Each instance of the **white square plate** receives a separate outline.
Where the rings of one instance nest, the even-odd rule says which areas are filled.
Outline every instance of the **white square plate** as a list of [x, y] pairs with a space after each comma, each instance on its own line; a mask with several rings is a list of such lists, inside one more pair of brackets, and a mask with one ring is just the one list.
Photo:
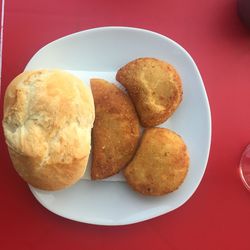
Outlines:
[[169, 212], [177, 208], [186, 202], [196, 190], [204, 174], [209, 154], [211, 138], [211, 118], [208, 100], [202, 79], [195, 63], [191, 57], [182, 47], [172, 40], [159, 34], [149, 31], [135, 28], [123, 27], [104, 27], [84, 31], [61, 38], [47, 45], [37, 52], [26, 66], [25, 70], [44, 68], [57, 68], [74, 71], [79, 77], [83, 78], [87, 84], [90, 77], [99, 76], [107, 80], [107, 75], [115, 80], [115, 72], [122, 66], [134, 59], [141, 57], [153, 57], [164, 60], [174, 65], [182, 78], [184, 95], [180, 106], [170, 119], [160, 126], [170, 128], [180, 134], [186, 143], [190, 154], [190, 169], [184, 182], [176, 192], [160, 197], [146, 197], [135, 192], [123, 181], [96, 181], [82, 180], [70, 188], [61, 191], [51, 192], [41, 191], [30, 186], [32, 193], [43, 206], [54, 213], [69, 219], [87, 223], [103, 225], [121, 225], [134, 223], [146, 220]]

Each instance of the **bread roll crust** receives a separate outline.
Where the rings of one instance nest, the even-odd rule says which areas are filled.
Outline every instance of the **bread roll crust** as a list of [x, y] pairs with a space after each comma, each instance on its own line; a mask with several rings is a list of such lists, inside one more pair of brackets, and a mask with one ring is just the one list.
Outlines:
[[35, 187], [46, 190], [57, 190], [62, 189], [71, 185], [78, 181], [84, 173], [87, 163], [90, 151], [91, 137], [91, 130], [94, 120], [94, 104], [92, 94], [90, 88], [83, 85], [82, 81], [76, 77], [66, 72], [58, 70], [34, 70], [36, 71], [25, 72], [16, 77], [10, 84], [5, 92], [3, 126], [7, 144], [11, 159], [16, 170], [23, 179], [30, 184]]

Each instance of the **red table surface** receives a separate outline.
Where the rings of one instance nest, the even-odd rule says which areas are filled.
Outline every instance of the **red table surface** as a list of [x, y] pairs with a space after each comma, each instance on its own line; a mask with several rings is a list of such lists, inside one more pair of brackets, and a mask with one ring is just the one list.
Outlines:
[[250, 194], [243, 186], [238, 176], [237, 169], [242, 151], [250, 141], [250, 32], [242, 25], [237, 16], [235, 0], [174, 0], [125, 1], [103, 0], [31, 1], [5, 0], [5, 7], [1, 105], [1, 119], [4, 92], [8, 84], [17, 74], [21, 73], [32, 55], [45, 44], [65, 35], [82, 30], [102, 26], [132, 26], [156, 31], [173, 39], [183, 46], [192, 56], [196, 62], [203, 78], [209, 99], [212, 113], [212, 142], [209, 160], [204, 177], [199, 187], [189, 201], [176, 210], [153, 219], [132, 225], [111, 227], [90, 225], [67, 220], [48, 211], [39, 204], [30, 192], [28, 187], [19, 177], [13, 169], [4, 141], [3, 132], [1, 127], [0, 206], [0, 249], [162, 249], [250, 249], [249, 237], [250, 211]]

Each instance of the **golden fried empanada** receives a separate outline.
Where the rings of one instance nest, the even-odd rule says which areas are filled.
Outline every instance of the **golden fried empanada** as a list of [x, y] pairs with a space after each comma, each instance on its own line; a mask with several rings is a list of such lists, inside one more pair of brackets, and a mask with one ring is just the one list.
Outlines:
[[128, 95], [114, 85], [107, 82], [107, 81], [100, 79], [91, 79], [91, 87], [94, 99], [96, 116], [93, 129], [93, 158], [91, 170], [91, 179], [103, 179], [118, 173], [132, 158], [136, 149], [140, 132], [139, 121], [134, 107]]
[[134, 190], [146, 195], [161, 195], [166, 194], [175, 190], [181, 185], [187, 173], [189, 165], [189, 155], [185, 144], [181, 137], [171, 130], [163, 128], [150, 128], [145, 130], [139, 147], [133, 159], [125, 169], [124, 174], [127, 181], [132, 187]]
[[116, 78], [127, 90], [135, 106], [143, 127], [152, 127], [160, 124], [167, 120], [173, 113], [179, 105], [182, 99], [182, 83], [179, 75], [173, 66], [163, 61], [153, 58], [140, 58], [130, 62], [121, 68], [117, 73]]

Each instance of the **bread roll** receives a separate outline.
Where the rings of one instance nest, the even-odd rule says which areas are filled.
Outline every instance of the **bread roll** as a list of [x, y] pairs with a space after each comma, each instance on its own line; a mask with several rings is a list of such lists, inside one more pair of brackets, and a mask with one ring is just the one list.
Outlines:
[[4, 102], [4, 112], [3, 125], [6, 141], [11, 159], [16, 170], [23, 179], [34, 187], [45, 190], [58, 190], [69, 186], [77, 182], [83, 175], [85, 171], [91, 147], [91, 130], [94, 120], [94, 106], [93, 97], [90, 88], [84, 85], [82, 81], [76, 77], [66, 72], [58, 70], [37, 70], [35, 71], [25, 72], [16, 77], [10, 84], [6, 90]]

